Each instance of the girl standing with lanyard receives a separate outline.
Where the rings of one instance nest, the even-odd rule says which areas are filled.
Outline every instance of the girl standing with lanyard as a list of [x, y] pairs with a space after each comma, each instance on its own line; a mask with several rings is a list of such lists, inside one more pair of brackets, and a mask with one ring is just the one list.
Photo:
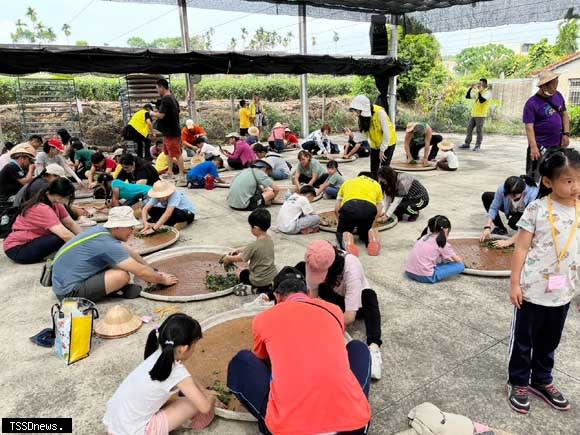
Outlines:
[[518, 223], [519, 230], [512, 262], [510, 300], [515, 307], [511, 332], [507, 390], [509, 404], [516, 412], [527, 414], [530, 408], [528, 392], [532, 392], [554, 408], [563, 411], [570, 410], [570, 405], [553, 382], [554, 353], [559, 344], [570, 303], [578, 285], [578, 265], [580, 261], [580, 234], [577, 230], [580, 222], [580, 153], [573, 149], [559, 149], [544, 155], [539, 168], [543, 183], [552, 191], [549, 195], [533, 202], [527, 207]]

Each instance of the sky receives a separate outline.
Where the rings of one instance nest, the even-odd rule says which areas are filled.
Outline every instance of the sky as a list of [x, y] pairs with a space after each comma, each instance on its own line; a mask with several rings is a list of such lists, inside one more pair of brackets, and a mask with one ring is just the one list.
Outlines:
[[[19, 18], [24, 19], [28, 5], [37, 11], [40, 21], [59, 32], [64, 23], [70, 24], [72, 33], [68, 39], [60, 31], [56, 43], [71, 44], [78, 40], [86, 40], [92, 45], [126, 46], [128, 37], [139, 36], [146, 40], [162, 37], [180, 36], [179, 15], [176, 6], [111, 2], [98, 0], [0, 0], [0, 44], [12, 44], [10, 34], [16, 29], [14, 24]], [[298, 17], [278, 16], [188, 8], [190, 35], [202, 34], [211, 27], [215, 30], [212, 50], [226, 50], [232, 37], [239, 37], [241, 26], [251, 30], [262, 26], [267, 30], [275, 30], [281, 33], [291, 32], [296, 36], [286, 51], [298, 52]], [[558, 22], [503, 26], [490, 29], [473, 29], [464, 31], [435, 34], [441, 44], [443, 56], [458, 54], [464, 48], [491, 43], [504, 43], [514, 50], [520, 43], [534, 43], [546, 36], [552, 44], [558, 32]], [[309, 35], [308, 52], [317, 54], [366, 55], [370, 53], [369, 42], [369, 23], [364, 23], [310, 18], [307, 22], [307, 31]], [[333, 42], [334, 30], [339, 34], [339, 42]], [[317, 40], [312, 46], [312, 37]]]

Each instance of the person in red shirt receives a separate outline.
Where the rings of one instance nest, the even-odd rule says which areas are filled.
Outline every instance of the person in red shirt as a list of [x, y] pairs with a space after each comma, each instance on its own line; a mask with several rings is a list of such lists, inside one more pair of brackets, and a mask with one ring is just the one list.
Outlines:
[[298, 137], [288, 128], [285, 128], [285, 139], [284, 137], [285, 143], [285, 147], [288, 148], [297, 148], [299, 141]]
[[338, 306], [307, 296], [306, 282], [293, 276], [281, 282], [274, 292], [277, 305], [256, 316], [253, 323], [254, 351], [242, 350], [229, 362], [227, 385], [232, 392], [258, 421], [260, 432], [266, 434], [308, 435], [326, 433], [366, 434], [370, 423], [371, 410], [368, 398], [371, 364], [368, 347], [356, 339], [344, 345], [345, 326], [343, 314]]
[[199, 147], [197, 145], [207, 140], [207, 133], [204, 128], [199, 125], [195, 124], [193, 120], [189, 119], [186, 122], [186, 126], [182, 129], [181, 136], [182, 145], [186, 150], [189, 157], [192, 157], [197, 151]]
[[106, 157], [102, 152], [98, 151], [91, 156], [91, 161], [92, 165], [89, 171], [87, 171], [86, 175], [89, 183], [89, 187], [92, 188], [96, 187], [98, 183], [98, 176], [105, 174], [110, 174], [114, 172], [117, 166], [117, 164], [112, 158]]

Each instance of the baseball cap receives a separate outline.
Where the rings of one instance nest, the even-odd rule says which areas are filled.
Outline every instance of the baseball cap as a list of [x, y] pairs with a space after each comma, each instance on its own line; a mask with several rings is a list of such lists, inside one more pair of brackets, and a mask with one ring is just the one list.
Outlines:
[[238, 133], [233, 132], [228, 134], [224, 137], [229, 138], [238, 138], [240, 137]]
[[63, 144], [62, 141], [56, 138], [51, 138], [53, 139], [49, 139], [47, 143], [52, 147], [56, 149], [61, 152], [64, 152], [65, 149]]
[[61, 177], [65, 177], [66, 175], [63, 167], [57, 164], [53, 163], [46, 166], [45, 169], [46, 174], [48, 174], [55, 175]]
[[317, 240], [308, 245], [305, 256], [306, 268], [306, 274], [307, 282], [312, 285], [317, 285], [323, 282], [326, 278], [328, 270], [334, 261], [336, 256], [334, 247], [329, 242], [322, 240]]

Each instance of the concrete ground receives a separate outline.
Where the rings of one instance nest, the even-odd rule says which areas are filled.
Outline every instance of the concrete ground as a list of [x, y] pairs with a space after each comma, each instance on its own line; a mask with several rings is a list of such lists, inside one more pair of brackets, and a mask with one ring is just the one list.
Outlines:
[[[479, 197], [484, 190], [494, 190], [507, 176], [521, 174], [524, 169], [525, 141], [523, 137], [487, 136], [481, 153], [459, 150], [460, 168], [455, 174], [437, 171], [417, 174], [429, 190], [431, 202], [416, 223], [402, 223], [381, 235], [384, 250], [379, 257], [368, 257], [365, 251], [360, 256], [368, 278], [379, 295], [383, 330], [383, 379], [372, 385], [370, 398], [373, 410], [372, 434], [391, 434], [406, 428], [406, 416], [411, 408], [428, 400], [446, 411], [462, 414], [492, 427], [520, 434], [578, 434], [580, 425], [580, 314], [573, 303], [556, 360], [555, 381], [572, 402], [572, 411], [565, 413], [557, 412], [535, 397], [531, 398], [532, 410], [528, 416], [520, 416], [510, 410], [505, 399], [506, 360], [512, 308], [508, 299], [509, 280], [463, 276], [432, 286], [408, 281], [402, 274], [405, 258], [429, 217], [435, 214], [447, 214], [453, 225], [453, 231], [480, 231], [486, 219]], [[2, 295], [0, 338], [1, 384], [0, 417], [73, 417], [74, 434], [105, 433], [101, 421], [107, 400], [127, 374], [142, 360], [145, 340], [153, 324], [144, 325], [137, 333], [120, 340], [107, 341], [95, 338], [90, 357], [69, 367], [54, 356], [53, 350], [36, 347], [27, 338], [50, 324], [50, 307], [57, 301], [50, 289], [42, 288], [38, 281], [41, 265], [16, 266], [3, 255], [0, 259], [0, 291]], [[247, 222], [248, 213], [231, 211], [225, 204], [226, 188], [210, 191], [187, 191], [199, 210], [195, 223], [183, 231], [178, 246], [208, 244], [230, 246], [243, 245], [251, 240]], [[274, 235], [277, 266], [293, 264], [302, 259], [308, 242], [321, 238], [333, 241], [334, 234], [320, 233], [307, 236]], [[239, 298], [232, 295], [221, 299], [177, 305], [179, 309], [199, 319], [238, 307], [250, 298]], [[257, 434], [257, 425], [217, 419], [205, 432], [215, 434]], [[155, 315], [154, 309], [168, 304], [142, 299], [121, 302], [140, 315]], [[369, 166], [368, 158], [340, 166], [345, 175], [352, 176]], [[355, 337], [364, 338], [364, 326], [359, 323], [350, 331]], [[121, 300], [99, 304], [102, 314]], [[324, 200], [315, 204], [316, 209], [331, 208], [332, 202]], [[275, 220], [279, 206], [270, 208]], [[402, 151], [399, 145], [395, 158], [401, 158]], [[462, 137], [451, 136], [460, 145]]]

